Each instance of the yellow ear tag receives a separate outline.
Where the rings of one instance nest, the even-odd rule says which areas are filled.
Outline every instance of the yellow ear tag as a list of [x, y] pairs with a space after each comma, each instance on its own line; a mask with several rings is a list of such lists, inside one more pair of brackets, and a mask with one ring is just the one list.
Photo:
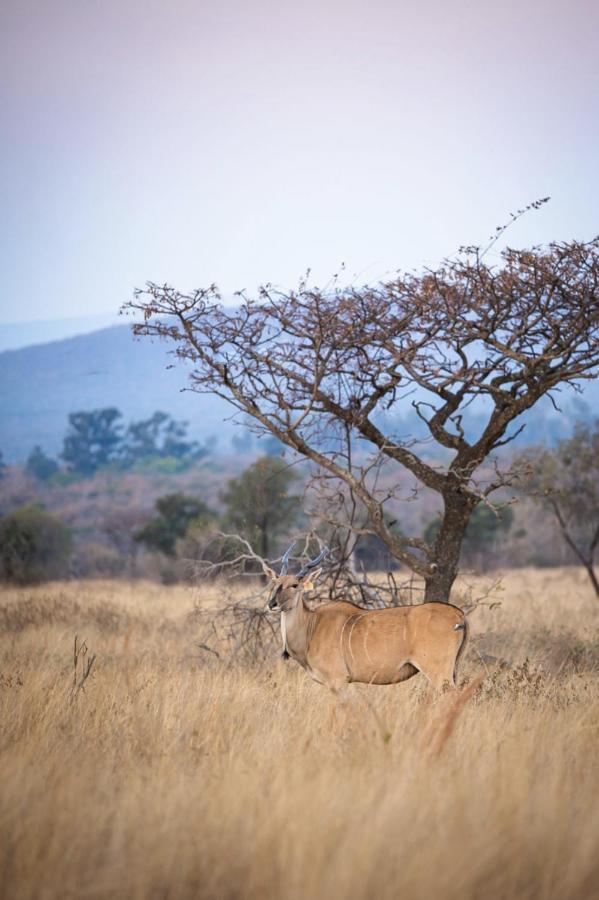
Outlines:
[[307, 580], [309, 581], [304, 582], [304, 591], [314, 590], [314, 585], [311, 580]]

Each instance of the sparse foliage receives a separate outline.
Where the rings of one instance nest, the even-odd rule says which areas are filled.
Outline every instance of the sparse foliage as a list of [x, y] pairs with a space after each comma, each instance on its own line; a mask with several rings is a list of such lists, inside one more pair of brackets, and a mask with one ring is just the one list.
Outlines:
[[[515, 436], [509, 426], [547, 394], [597, 375], [599, 360], [599, 238], [589, 242], [554, 243], [545, 248], [503, 250], [499, 266], [488, 265], [478, 248], [464, 248], [457, 258], [422, 274], [401, 274], [382, 284], [348, 289], [335, 282], [322, 290], [303, 281], [297, 291], [283, 292], [267, 284], [255, 300], [242, 295], [237, 309], [223, 308], [216, 286], [185, 294], [167, 285], [148, 284], [127, 307], [144, 317], [134, 328], [136, 334], [164, 336], [174, 344], [177, 355], [189, 365], [191, 390], [216, 393], [295, 453], [307, 458], [321, 471], [345, 484], [367, 508], [369, 527], [386, 544], [393, 556], [426, 579], [426, 600], [447, 600], [457, 571], [462, 541], [470, 516], [480, 501], [513, 480], [511, 470], [482, 471], [484, 461]], [[415, 486], [439, 493], [443, 507], [441, 525], [432, 545], [419, 536], [393, 534], [385, 522], [386, 505], [398, 498], [376, 486], [382, 466], [402, 466], [412, 474]], [[407, 403], [414, 407], [427, 429], [429, 446], [421, 447], [409, 436], [394, 433], [386, 425], [386, 415]], [[481, 416], [476, 434], [466, 434], [465, 418], [472, 403]]]
[[200, 604], [194, 609], [193, 620], [198, 629], [199, 641], [197, 645], [205, 654], [211, 654], [219, 658], [225, 654], [229, 664], [241, 661], [257, 664], [273, 657], [280, 645], [280, 629], [276, 621], [266, 608], [263, 593], [241, 598], [230, 592], [224, 596], [217, 608], [208, 609]]
[[554, 449], [541, 448], [530, 450], [520, 458], [522, 489], [544, 507], [555, 519], [564, 540], [585, 568], [592, 583], [596, 594], [599, 598], [599, 581], [594, 569], [596, 552], [599, 545], [599, 418], [593, 426], [583, 423], [578, 424], [572, 436], [557, 443]]

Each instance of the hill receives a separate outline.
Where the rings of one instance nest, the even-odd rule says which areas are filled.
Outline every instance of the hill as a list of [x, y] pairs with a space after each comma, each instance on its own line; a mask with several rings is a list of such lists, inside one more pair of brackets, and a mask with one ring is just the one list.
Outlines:
[[[185, 390], [186, 380], [183, 363], [174, 365], [165, 343], [133, 339], [128, 323], [61, 340], [0, 353], [0, 419], [2, 426], [0, 449], [8, 462], [22, 462], [35, 444], [40, 444], [46, 452], [55, 455], [61, 450], [69, 412], [112, 406], [119, 408], [127, 421], [146, 417], [159, 409], [189, 422], [191, 437], [201, 440], [216, 436], [220, 451], [227, 449], [235, 428], [231, 421], [232, 408], [214, 395], [197, 395]], [[568, 389], [558, 396], [563, 415], [558, 414], [548, 399], [541, 401], [526, 417], [527, 426], [517, 443], [551, 443], [568, 432], [577, 419], [590, 419], [599, 403], [599, 383], [590, 382], [582, 395]], [[386, 427], [400, 435], [420, 435], [423, 426], [412, 409], [410, 397], [402, 406], [386, 415]], [[482, 425], [480, 412], [471, 411], [465, 424], [468, 431], [477, 431]]]
[[122, 323], [117, 313], [106, 313], [58, 319], [38, 320], [0, 324], [0, 352], [28, 347], [38, 344], [43, 344], [53, 341], [57, 341], [95, 331]]
[[191, 436], [202, 440], [214, 434], [223, 443], [228, 441], [234, 426], [222, 420], [231, 416], [231, 410], [221, 399], [207, 395], [198, 396], [185, 391], [186, 379], [183, 367], [168, 368], [173, 362], [165, 345], [147, 340], [134, 340], [129, 325], [118, 325], [67, 339], [0, 353], [0, 420], [2, 424], [0, 448], [9, 462], [21, 462], [36, 443], [53, 456], [61, 450], [69, 412], [111, 406], [119, 407], [126, 420], [144, 418], [159, 408], [177, 418], [189, 421]]

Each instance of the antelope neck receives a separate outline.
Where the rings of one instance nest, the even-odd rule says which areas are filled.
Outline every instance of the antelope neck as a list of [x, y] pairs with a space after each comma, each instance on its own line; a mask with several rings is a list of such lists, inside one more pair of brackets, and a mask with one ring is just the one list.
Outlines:
[[292, 656], [297, 659], [303, 661], [305, 660], [308, 648], [308, 639], [309, 623], [313, 613], [306, 605], [303, 598], [303, 594], [301, 594], [297, 602], [291, 610], [287, 612], [282, 612], [283, 623], [283, 630], [287, 649]]

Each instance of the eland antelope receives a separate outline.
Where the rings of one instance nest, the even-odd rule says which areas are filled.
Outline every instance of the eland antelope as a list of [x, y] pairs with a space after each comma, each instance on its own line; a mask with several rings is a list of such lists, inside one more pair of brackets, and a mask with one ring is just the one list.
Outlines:
[[435, 688], [440, 689], [446, 684], [454, 688], [458, 661], [466, 643], [468, 627], [465, 615], [459, 608], [448, 603], [432, 602], [412, 606], [365, 610], [347, 601], [335, 601], [309, 609], [304, 596], [313, 589], [323, 569], [318, 567], [328, 552], [327, 547], [295, 575], [287, 575], [291, 546], [284, 556], [279, 576], [264, 563], [264, 570], [272, 583], [268, 606], [270, 610], [280, 610], [284, 653], [298, 662], [314, 680], [338, 692], [347, 684], [354, 682], [383, 685], [403, 682], [421, 671]]

